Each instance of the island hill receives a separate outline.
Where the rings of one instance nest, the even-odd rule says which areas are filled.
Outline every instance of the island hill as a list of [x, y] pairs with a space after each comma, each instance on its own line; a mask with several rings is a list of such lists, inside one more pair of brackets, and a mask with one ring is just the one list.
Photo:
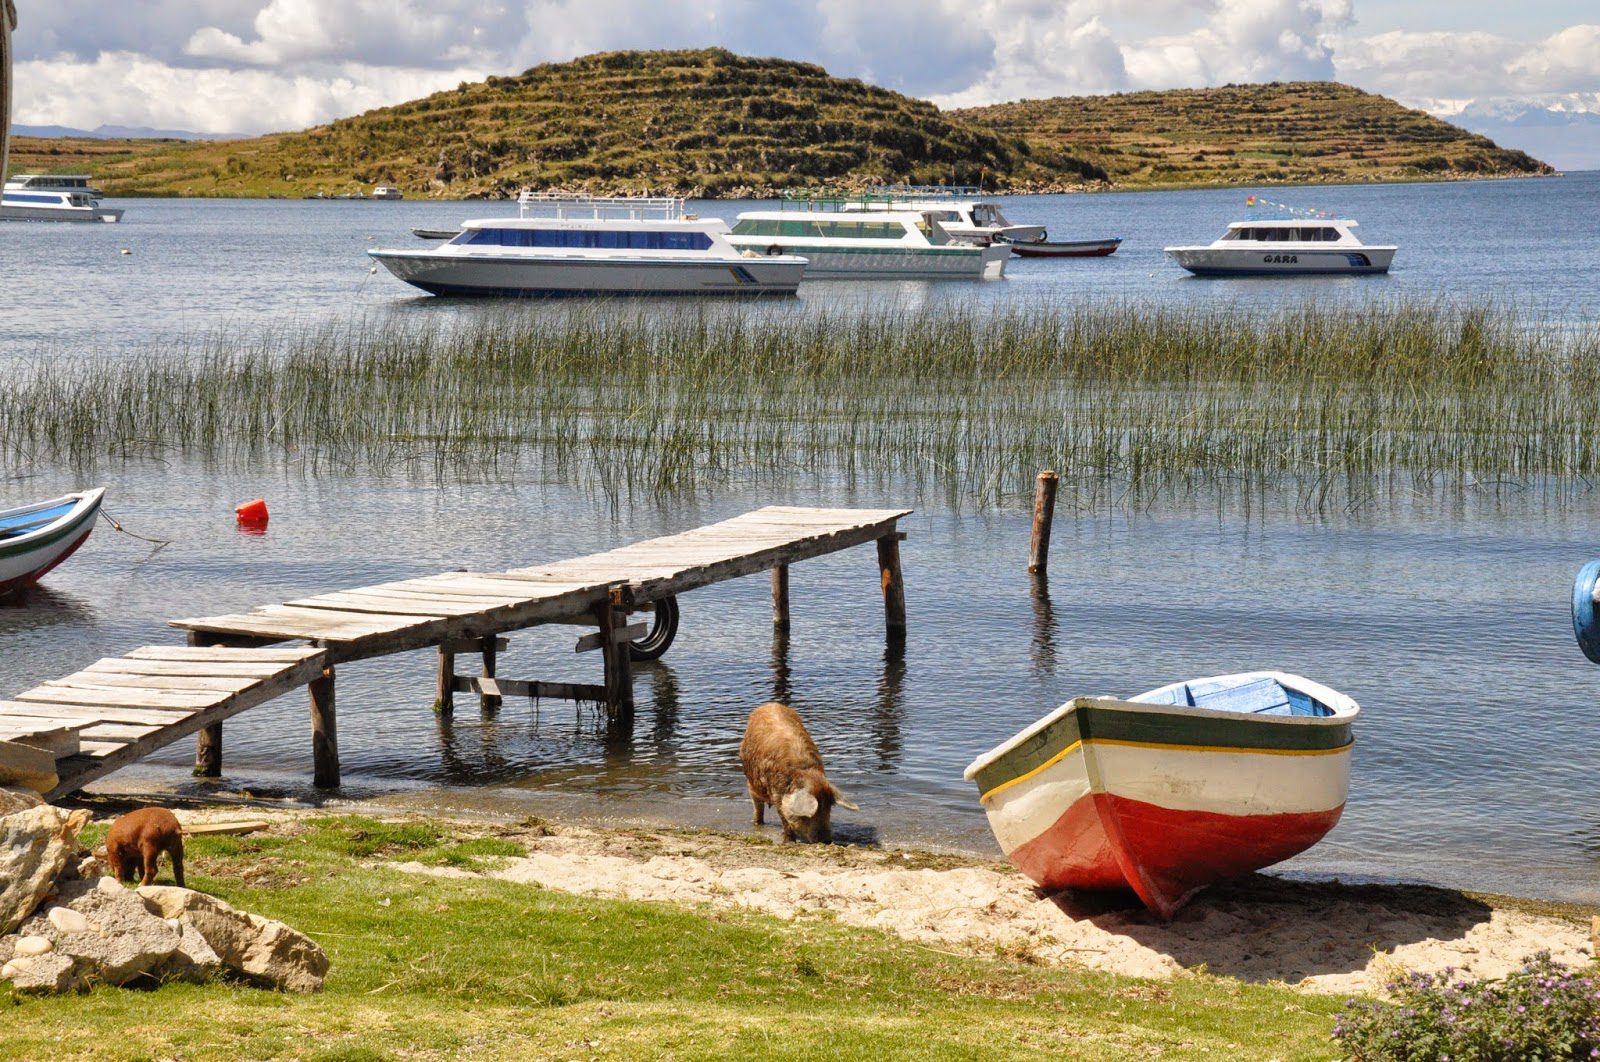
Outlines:
[[978, 184], [993, 190], [1038, 191], [1204, 184], [1382, 180], [1547, 173], [1549, 166], [1382, 97], [1331, 83], [1298, 83], [1026, 101], [955, 112], [854, 79], [834, 78], [819, 66], [786, 60], [749, 58], [714, 50], [609, 52], [474, 83], [298, 132], [223, 142], [42, 140], [22, 138], [13, 149], [15, 171], [87, 169], [110, 195], [280, 196], [367, 191], [378, 184], [398, 185], [408, 196], [507, 197], [522, 187], [705, 197], [765, 197], [796, 188], [856, 189], [881, 183]]

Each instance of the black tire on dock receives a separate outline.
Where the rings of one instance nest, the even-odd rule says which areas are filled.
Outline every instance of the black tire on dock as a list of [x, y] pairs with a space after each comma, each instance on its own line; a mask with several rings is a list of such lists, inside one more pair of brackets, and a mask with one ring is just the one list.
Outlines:
[[649, 630], [643, 637], [629, 643], [629, 652], [631, 660], [640, 661], [659, 659], [669, 649], [675, 639], [679, 624], [679, 608], [675, 596], [666, 596], [654, 603], [654, 618]]

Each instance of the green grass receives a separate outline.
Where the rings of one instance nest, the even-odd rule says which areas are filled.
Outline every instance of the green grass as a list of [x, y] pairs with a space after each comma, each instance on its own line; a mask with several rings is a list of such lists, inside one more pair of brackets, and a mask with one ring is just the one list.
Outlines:
[[1115, 306], [923, 315], [882, 311], [842, 314], [682, 309], [513, 307], [448, 329], [398, 320], [279, 336], [217, 337], [196, 348], [85, 362], [51, 359], [0, 380], [0, 471], [27, 472], [48, 463], [87, 472], [110, 461], [180, 456], [235, 467], [283, 466], [310, 475], [430, 473], [442, 480], [551, 476], [616, 497], [681, 495], [738, 479], [778, 483], [827, 474], [850, 484], [894, 479], [904, 491], [986, 503], [1027, 491], [1038, 468], [1064, 471], [1068, 487], [1090, 497], [1221, 484], [1244, 490], [1293, 486], [1314, 508], [1404, 485], [1463, 489], [1487, 479], [1579, 485], [1599, 473], [1600, 330], [1563, 331], [1482, 308], [1382, 304], [1266, 313]]
[[[389, 824], [354, 817], [311, 820], [304, 827], [239, 838], [194, 838], [188, 843], [191, 884], [245, 909], [286, 921], [318, 939], [333, 964], [323, 994], [295, 997], [226, 984], [135, 990], [100, 988], [83, 997], [0, 1000], [0, 1058], [98, 1059], [681, 1058], [1193, 1058], [1326, 1058], [1337, 999], [1195, 975], [1164, 983], [1041, 968], [1009, 960], [959, 957], [823, 919], [784, 922], [767, 917], [584, 898], [492, 880], [434, 879], [383, 867], [383, 857], [448, 861], [448, 852], [476, 841], [430, 824]], [[297, 876], [243, 877], [264, 865], [296, 868]]]

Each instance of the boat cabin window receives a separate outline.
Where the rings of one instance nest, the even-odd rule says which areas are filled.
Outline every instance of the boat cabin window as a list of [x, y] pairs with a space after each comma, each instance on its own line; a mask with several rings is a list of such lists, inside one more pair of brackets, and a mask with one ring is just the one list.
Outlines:
[[917, 227], [931, 244], [936, 246], [951, 243], [951, 238], [947, 231], [942, 227], [936, 219], [926, 217], [918, 223]]
[[525, 229], [513, 228], [483, 228], [467, 231], [451, 242], [456, 244], [533, 248], [611, 249], [689, 251], [708, 250], [713, 244], [711, 237], [703, 232], [677, 232]]
[[738, 221], [732, 229], [734, 236], [777, 236], [807, 238], [885, 239], [899, 240], [906, 234], [902, 223], [849, 219], [831, 219], [746, 219]]

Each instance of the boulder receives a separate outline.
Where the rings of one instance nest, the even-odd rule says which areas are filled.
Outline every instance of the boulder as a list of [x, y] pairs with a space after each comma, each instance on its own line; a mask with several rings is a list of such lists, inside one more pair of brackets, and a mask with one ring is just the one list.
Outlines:
[[37, 793], [30, 789], [4, 786], [0, 786], [0, 816], [9, 815], [16, 812], [39, 806], [44, 802]]
[[197, 930], [225, 966], [261, 984], [289, 991], [319, 991], [329, 964], [326, 954], [313, 940], [282, 923], [237, 910], [218, 898], [173, 886], [144, 886], [137, 890], [152, 912], [164, 918], [177, 920], [183, 927]]
[[62, 870], [77, 851], [77, 835], [89, 818], [89, 811], [80, 810], [69, 813], [48, 805], [38, 805], [0, 817], [0, 934], [9, 933], [51, 893]]
[[59, 885], [58, 904], [38, 913], [23, 923], [21, 932], [46, 938], [53, 944], [54, 953], [70, 956], [76, 961], [78, 975], [85, 981], [122, 985], [141, 979], [161, 979], [169, 961], [180, 948], [180, 935], [164, 919], [153, 914], [136, 894], [105, 878], [98, 882], [70, 881]]
[[31, 957], [16, 957], [0, 967], [0, 980], [9, 980], [16, 991], [26, 993], [65, 993], [81, 986], [76, 963], [72, 957], [57, 952]]

